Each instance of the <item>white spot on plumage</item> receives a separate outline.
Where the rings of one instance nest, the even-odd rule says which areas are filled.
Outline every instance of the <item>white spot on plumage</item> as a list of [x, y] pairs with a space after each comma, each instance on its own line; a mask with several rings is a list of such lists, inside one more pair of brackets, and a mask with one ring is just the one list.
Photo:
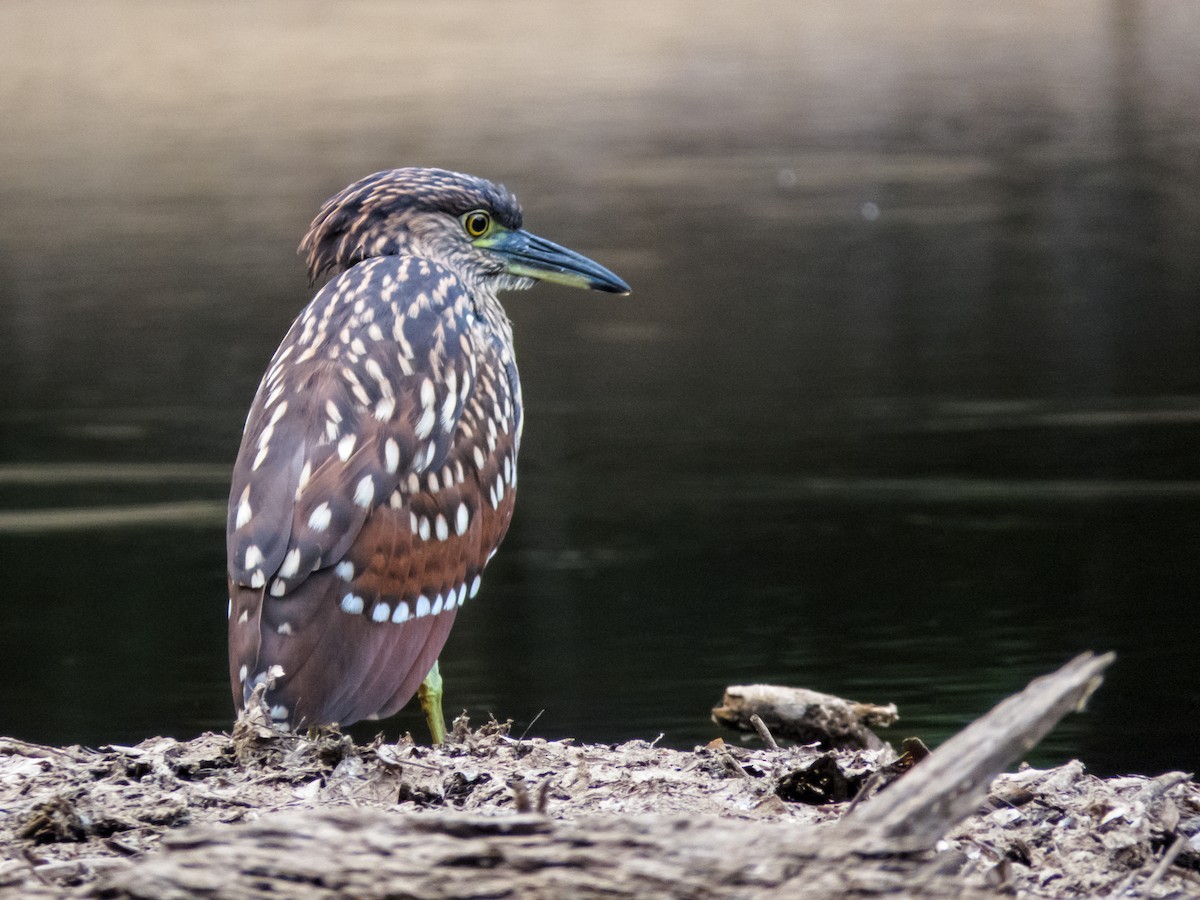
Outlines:
[[364, 406], [370, 405], [370, 396], [362, 385], [356, 383], [352, 388], [352, 392], [358, 401]]
[[397, 315], [393, 327], [393, 337], [400, 346], [400, 357], [401, 361], [411, 360], [414, 356], [414, 352], [409, 342], [406, 337], [403, 326], [404, 320], [402, 316]]
[[427, 482], [428, 490], [432, 493], [438, 492], [441, 486], [436, 472], [431, 472], [427, 477]]
[[456, 605], [461, 607], [465, 601], [467, 592], [467, 585], [464, 583], [459, 586], [457, 596]]
[[387, 472], [391, 474], [397, 471], [399, 463], [399, 448], [395, 439], [389, 438], [385, 445], [385, 464]]
[[373, 608], [371, 616], [372, 620], [378, 623], [385, 622], [390, 618], [391, 610], [389, 604], [385, 602], [381, 602]]
[[354, 499], [357, 505], [368, 508], [373, 504], [375, 495], [375, 484], [373, 476], [369, 475], [365, 475], [357, 484]]
[[286, 636], [291, 635], [293, 630], [291, 624], [288, 622], [283, 622], [276, 629], [278, 634]]
[[446, 397], [442, 407], [441, 418], [443, 430], [449, 431], [453, 428], [454, 422], [454, 415], [457, 404], [457, 397], [452, 391], [446, 395]]
[[338, 456], [344, 462], [348, 460], [353, 453], [357, 438], [354, 434], [348, 434], [339, 441], [337, 447]]
[[331, 442], [337, 440], [340, 430], [337, 423], [331, 419], [326, 421], [325, 430], [327, 440]]
[[473, 599], [477, 595], [481, 585], [481, 574], [476, 574], [470, 586], [469, 593], [469, 597]]
[[232, 614], [232, 599], [231, 596], [228, 600], [227, 613], [227, 619], [231, 618]]
[[432, 406], [425, 406], [420, 418], [414, 427], [415, 433], [418, 439], [423, 440], [427, 439], [431, 434], [436, 417]]
[[382, 395], [390, 397], [393, 393], [392, 385], [384, 373], [378, 361], [373, 358], [368, 358], [364, 364], [367, 372], [378, 384]]
[[484, 466], [486, 459], [481, 448], [477, 444], [473, 449], [473, 457], [476, 468], [481, 471]]
[[246, 548], [244, 558], [244, 568], [248, 570], [256, 568], [264, 562], [264, 557], [260, 549], [257, 544], [251, 544]]
[[415, 605], [415, 617], [419, 618], [429, 615], [431, 606], [429, 599], [423, 594], [417, 598]]
[[455, 530], [457, 535], [461, 536], [465, 534], [469, 525], [469, 510], [464, 502], [460, 502], [456, 511], [455, 522]]
[[271, 596], [278, 597], [282, 597], [286, 592], [287, 587], [286, 583], [283, 579], [277, 578], [273, 580], [270, 591]]
[[295, 495], [295, 501], [299, 500], [311, 477], [312, 469], [311, 461], [306, 461], [301, 471]]
[[248, 676], [248, 668], [246, 665], [242, 665], [239, 670], [239, 682], [244, 683]]
[[249, 613], [248, 609], [244, 609], [239, 617], [238, 624], [241, 625], [247, 624], [249, 619]]
[[354, 577], [355, 572], [353, 563], [349, 561], [341, 561], [334, 569], [336, 576], [345, 581], [351, 581]]
[[250, 586], [255, 589], [259, 589], [265, 586], [265, 575], [262, 569], [256, 569], [252, 574], [250, 580]]
[[418, 527], [418, 520], [415, 512], [410, 511], [410, 533], [416, 534]]
[[414, 494], [420, 492], [420, 484], [418, 475], [414, 472], [410, 472], [407, 477], [406, 482], [409, 493]]
[[334, 423], [338, 423], [342, 421], [342, 414], [334, 400], [330, 399], [326, 401], [326, 413], [330, 421]]
[[352, 352], [360, 356], [365, 355], [366, 351], [365, 345], [360, 338], [355, 338], [350, 344], [350, 348]]
[[251, 469], [252, 471], [256, 471], [262, 464], [268, 456], [269, 447], [264, 446], [258, 452], [252, 464]]
[[383, 333], [379, 325], [374, 323], [369, 326], [367, 331], [369, 338], [373, 341], [378, 342], [383, 340]]
[[442, 610], [444, 601], [443, 596], [439, 593], [435, 598], [431, 606], [430, 613], [432, 615], [438, 615]]
[[240, 528], [247, 524], [251, 519], [252, 515], [252, 510], [249, 502], [250, 486], [247, 485], [241, 495], [236, 514], [235, 528]]
[[392, 622], [398, 624], [405, 622], [410, 618], [410, 611], [408, 603], [404, 601], [400, 601], [396, 606], [391, 618]]
[[340, 608], [345, 612], [349, 614], [359, 614], [363, 611], [364, 605], [363, 597], [348, 592], [340, 601]]
[[295, 576], [299, 570], [300, 556], [300, 552], [299, 548], [294, 548], [287, 553], [279, 570], [278, 575], [284, 578], [290, 578]]
[[429, 519], [423, 516], [420, 518], [418, 530], [419, 535], [422, 540], [428, 540], [430, 536], [431, 531]]
[[289, 715], [289, 711], [287, 707], [283, 705], [276, 705], [271, 707], [270, 711], [270, 715], [273, 720], [279, 721], [286, 720]]
[[375, 418], [379, 421], [387, 421], [393, 415], [395, 408], [395, 401], [394, 397], [384, 397], [376, 404], [375, 411]]
[[447, 539], [449, 534], [449, 530], [448, 523], [444, 515], [439, 513], [435, 520], [435, 529], [436, 535], [439, 541], [443, 541]]
[[313, 510], [308, 520], [308, 527], [313, 530], [320, 532], [326, 531], [332, 519], [332, 514], [328, 502], [323, 502]]

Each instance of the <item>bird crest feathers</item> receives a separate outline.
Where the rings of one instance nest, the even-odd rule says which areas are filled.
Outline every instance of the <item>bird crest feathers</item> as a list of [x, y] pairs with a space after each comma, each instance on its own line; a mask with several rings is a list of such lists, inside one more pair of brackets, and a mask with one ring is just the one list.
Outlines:
[[507, 228], [516, 229], [522, 226], [522, 211], [516, 199], [506, 188], [483, 179], [442, 169], [400, 168], [375, 173], [350, 185], [327, 200], [312, 222], [297, 251], [305, 260], [311, 284], [326, 274], [335, 274], [371, 257], [400, 255], [404, 250], [407, 235], [406, 220], [414, 213], [444, 213], [455, 217], [476, 209], [486, 208]]

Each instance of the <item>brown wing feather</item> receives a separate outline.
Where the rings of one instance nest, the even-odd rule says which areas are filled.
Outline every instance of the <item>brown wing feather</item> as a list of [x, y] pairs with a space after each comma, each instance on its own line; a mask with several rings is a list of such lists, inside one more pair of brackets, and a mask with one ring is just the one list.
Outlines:
[[241, 704], [272, 665], [285, 671], [267, 696], [274, 718], [294, 726], [393, 714], [410, 698], [441, 650], [461, 603], [478, 588], [480, 573], [507, 530], [513, 509], [520, 403], [511, 362], [474, 321], [469, 295], [446, 270], [422, 260], [390, 258], [361, 263], [327, 284], [293, 326], [262, 383], [248, 422], [229, 500], [230, 666], [235, 703]]

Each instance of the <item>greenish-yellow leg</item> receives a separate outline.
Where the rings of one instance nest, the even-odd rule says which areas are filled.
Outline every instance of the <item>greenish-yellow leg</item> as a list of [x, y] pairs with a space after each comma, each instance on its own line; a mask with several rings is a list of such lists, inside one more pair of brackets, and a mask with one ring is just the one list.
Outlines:
[[422, 708], [425, 714], [432, 738], [432, 743], [436, 745], [444, 743], [446, 732], [442, 709], [443, 685], [438, 663], [437, 660], [423, 681], [418, 691], [418, 697]]

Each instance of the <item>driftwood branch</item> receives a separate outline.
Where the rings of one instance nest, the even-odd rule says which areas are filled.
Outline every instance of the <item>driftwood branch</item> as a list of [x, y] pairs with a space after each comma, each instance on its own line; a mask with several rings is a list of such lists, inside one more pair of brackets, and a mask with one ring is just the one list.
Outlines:
[[769, 685], [743, 685], [727, 687], [721, 705], [712, 710], [713, 722], [737, 730], [762, 732], [754, 723], [755, 718], [775, 737], [785, 737], [803, 743], [819, 743], [824, 749], [882, 749], [886, 744], [870, 729], [889, 726], [898, 718], [895, 704], [885, 706], [849, 701], [835, 696], [806, 689]]
[[927, 849], [955, 823], [969, 815], [979, 804], [994, 776], [1037, 744], [1067, 713], [1081, 708], [1100, 683], [1102, 673], [1116, 658], [1111, 653], [1100, 656], [1085, 652], [1052, 674], [1034, 680], [1021, 692], [1006, 699], [981, 718], [950, 739], [885, 792], [856, 808], [838, 824], [837, 839], [864, 853], [886, 853]]
[[[307, 898], [411, 896], [628, 897], [837, 897], [919, 893], [927, 897], [995, 896], [981, 878], [971, 883], [961, 878], [961, 859], [931, 857], [923, 851], [975, 809], [994, 776], [1086, 698], [1113, 657], [1086, 655], [1026, 688], [945, 744], [896, 783], [858, 807], [831, 829], [777, 822], [689, 816], [613, 815], [556, 820], [530, 814], [485, 815], [458, 813], [396, 814], [379, 809], [342, 807], [280, 811], [243, 824], [197, 827], [164, 836], [161, 851], [121, 872], [109, 873], [97, 887], [98, 896], [152, 898], [199, 896], [238, 898], [294, 897]], [[592, 776], [582, 757], [565, 781], [586, 792]], [[1080, 779], [1081, 769], [1065, 767], [1044, 777]], [[748, 791], [754, 778], [730, 779], [732, 791]], [[1137, 801], [1146, 804], [1170, 802], [1161, 793]], [[788, 751], [776, 751], [756, 758], [760, 766]], [[1025, 779], [1027, 793], [1037, 787], [1036, 779]]]

